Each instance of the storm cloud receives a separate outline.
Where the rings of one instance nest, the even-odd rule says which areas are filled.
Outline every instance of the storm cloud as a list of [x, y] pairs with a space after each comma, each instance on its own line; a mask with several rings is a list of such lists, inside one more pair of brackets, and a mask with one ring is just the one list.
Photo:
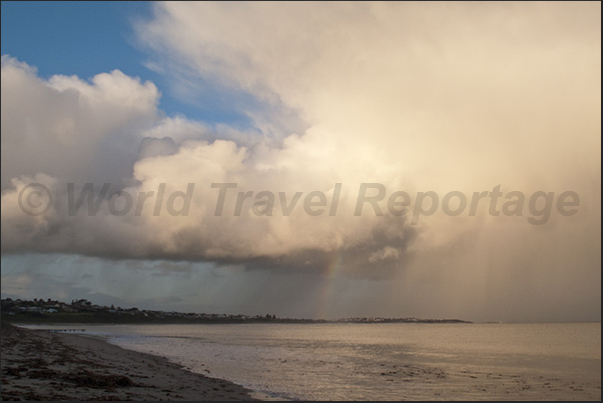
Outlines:
[[[386, 280], [396, 289], [372, 303], [377, 311], [392, 303], [408, 307], [421, 301], [420, 313], [433, 313], [445, 303], [456, 308], [450, 313], [506, 317], [519, 303], [530, 306], [529, 319], [587, 311], [586, 318], [600, 319], [600, 109], [600, 3], [463, 4], [373, 3], [348, 4], [184, 3], [155, 3], [152, 18], [136, 23], [137, 38], [158, 70], [166, 72], [183, 93], [200, 91], [193, 83], [204, 80], [256, 101], [253, 107], [234, 105], [253, 122], [249, 128], [204, 123], [180, 116], [167, 118], [160, 109], [161, 92], [152, 84], [116, 71], [99, 74], [87, 81], [77, 77], [54, 76], [46, 80], [38, 77], [34, 67], [5, 55], [2, 59], [2, 254], [59, 253], [120, 260], [200, 262], [282, 275], [329, 275], [335, 265], [339, 276], [365, 282]], [[469, 196], [501, 186], [502, 192], [577, 192], [581, 202], [577, 215], [566, 217], [553, 213], [545, 225], [530, 225], [525, 217], [491, 216], [484, 207], [474, 216], [451, 217], [439, 212], [411, 226], [409, 218], [392, 216], [383, 202], [384, 217], [367, 212], [357, 217], [353, 214], [360, 183], [383, 183], [388, 193], [433, 191], [440, 195], [457, 190]], [[97, 215], [67, 213], [67, 183], [77, 183], [80, 189], [89, 181], [98, 189], [106, 182], [131, 195], [158, 190], [164, 182], [167, 192], [184, 191], [189, 183], [196, 184], [189, 216], [153, 215], [150, 206], [139, 216], [109, 214], [109, 199], [104, 200]], [[218, 192], [211, 183], [237, 183], [226, 202], [226, 211], [234, 210], [236, 192], [284, 192], [290, 200], [296, 192], [322, 191], [330, 201], [337, 183], [343, 186], [337, 215], [308, 216], [300, 205], [289, 215], [256, 216], [251, 202], [244, 204], [241, 215], [214, 215]], [[19, 192], [32, 181], [51, 188], [55, 199], [52, 208], [41, 216], [24, 215], [18, 204]], [[486, 313], [475, 311], [481, 303]]]

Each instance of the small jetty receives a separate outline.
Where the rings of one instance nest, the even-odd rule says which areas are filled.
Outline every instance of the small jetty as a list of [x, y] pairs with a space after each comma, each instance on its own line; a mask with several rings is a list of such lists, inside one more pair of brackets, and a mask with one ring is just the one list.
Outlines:
[[55, 333], [70, 332], [84, 332], [87, 330], [85, 329], [47, 329], [51, 332]]

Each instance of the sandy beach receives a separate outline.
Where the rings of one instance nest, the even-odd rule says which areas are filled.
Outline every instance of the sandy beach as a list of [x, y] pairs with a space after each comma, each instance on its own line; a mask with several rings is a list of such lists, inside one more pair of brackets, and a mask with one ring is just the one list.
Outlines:
[[2, 400], [170, 400], [174, 401], [183, 400], [253, 400], [248, 390], [231, 382], [212, 378], [188, 371], [160, 357], [126, 350], [99, 339], [77, 335], [25, 329], [2, 323], [1, 342]]

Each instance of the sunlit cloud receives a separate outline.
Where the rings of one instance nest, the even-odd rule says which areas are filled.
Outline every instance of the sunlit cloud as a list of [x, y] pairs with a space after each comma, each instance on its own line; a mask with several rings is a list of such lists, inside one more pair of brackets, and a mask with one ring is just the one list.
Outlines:
[[[161, 93], [155, 85], [113, 70], [88, 79], [62, 76], [39, 78], [34, 67], [5, 55], [2, 60], [2, 254], [59, 253], [136, 261], [210, 262], [218, 267], [242, 267], [244, 271], [329, 278], [330, 290], [348, 301], [371, 293], [342, 286], [355, 279], [372, 291], [371, 281], [388, 281], [387, 292], [371, 304], [378, 310], [395, 304], [430, 314], [442, 307], [477, 317], [488, 316], [477, 307], [504, 317], [519, 302], [536, 307], [529, 315], [585, 309], [600, 318], [600, 291], [589, 284], [600, 284], [600, 5], [595, 3], [464, 4], [372, 3], [351, 4], [187, 3], [155, 3], [153, 18], [136, 23], [137, 41], [149, 51], [149, 66], [168, 77], [185, 99], [205, 90], [200, 81], [229, 92], [236, 113], [250, 117], [250, 126], [208, 123], [181, 116], [165, 117], [161, 110]], [[490, 192], [499, 184], [501, 192], [576, 192], [580, 197], [579, 213], [568, 218], [554, 213], [544, 225], [530, 225], [528, 210], [521, 216], [489, 215], [486, 201], [475, 216], [452, 217], [439, 211], [412, 224], [409, 216], [394, 217], [382, 201], [383, 217], [370, 211], [353, 216], [361, 183], [382, 183], [388, 196], [395, 192], [461, 192], [470, 198], [475, 192]], [[105, 182], [134, 196], [167, 185], [166, 192], [184, 191], [189, 183], [196, 184], [188, 216], [152, 215], [149, 207], [139, 217], [110, 215], [108, 199], [103, 201], [97, 216], [67, 215], [67, 183], [83, 184], [93, 182], [98, 190]], [[312, 217], [303, 210], [303, 198], [290, 215], [256, 216], [252, 206], [258, 192], [284, 193], [289, 201], [298, 192], [322, 191], [330, 202], [338, 183], [342, 184], [337, 215]], [[56, 194], [56, 204], [42, 216], [25, 216], [18, 207], [18, 193], [30, 182], [42, 183]], [[215, 216], [218, 191], [211, 183], [237, 183], [224, 203], [225, 215]], [[254, 192], [235, 216], [238, 192]], [[159, 273], [181, 273], [182, 267], [166, 265]], [[327, 295], [308, 284], [306, 295]], [[581, 294], [592, 306], [585, 308], [576, 296]]]

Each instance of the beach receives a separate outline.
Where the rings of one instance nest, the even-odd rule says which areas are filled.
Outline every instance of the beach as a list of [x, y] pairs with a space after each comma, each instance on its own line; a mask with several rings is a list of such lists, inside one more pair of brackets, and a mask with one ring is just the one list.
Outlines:
[[2, 400], [169, 400], [174, 401], [209, 400], [214, 401], [237, 400], [254, 400], [247, 389], [233, 383], [191, 372], [161, 357], [123, 349], [99, 339], [77, 335], [19, 328], [2, 322], [1, 341]]
[[441, 400], [582, 400], [601, 400], [600, 324], [340, 324], [133, 325], [105, 326], [89, 326], [86, 332], [108, 338], [109, 342], [130, 350], [159, 355], [199, 373], [228, 380], [262, 394], [261, 399], [271, 398], [308, 401]]

